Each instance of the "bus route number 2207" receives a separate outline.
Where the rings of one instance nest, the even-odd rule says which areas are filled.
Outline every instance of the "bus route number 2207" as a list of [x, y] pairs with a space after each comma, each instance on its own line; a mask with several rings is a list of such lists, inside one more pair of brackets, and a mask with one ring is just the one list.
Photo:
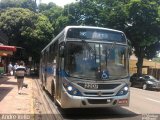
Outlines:
[[84, 88], [87, 89], [98, 89], [98, 84], [89, 83], [85, 83]]

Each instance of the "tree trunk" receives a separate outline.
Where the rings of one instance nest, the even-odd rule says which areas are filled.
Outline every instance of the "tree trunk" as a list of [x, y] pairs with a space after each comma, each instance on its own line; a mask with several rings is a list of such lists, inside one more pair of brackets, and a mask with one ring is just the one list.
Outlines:
[[138, 56], [138, 60], [136, 64], [137, 66], [137, 73], [140, 75], [142, 75], [142, 69], [143, 65], [144, 51], [143, 47], [140, 47], [139, 50]]

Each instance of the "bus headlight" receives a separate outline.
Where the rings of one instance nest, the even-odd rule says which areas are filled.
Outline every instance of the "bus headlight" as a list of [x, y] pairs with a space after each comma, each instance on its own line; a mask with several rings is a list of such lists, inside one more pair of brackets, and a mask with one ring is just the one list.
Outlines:
[[73, 90], [72, 86], [68, 86], [67, 89], [68, 91], [72, 91]]
[[117, 93], [117, 97], [118, 96], [126, 95], [128, 93], [129, 89], [128, 85], [126, 85]]
[[66, 90], [70, 95], [77, 96], [82, 96], [81, 92], [76, 88], [71, 85], [71, 84], [66, 81], [63, 81], [63, 85]]

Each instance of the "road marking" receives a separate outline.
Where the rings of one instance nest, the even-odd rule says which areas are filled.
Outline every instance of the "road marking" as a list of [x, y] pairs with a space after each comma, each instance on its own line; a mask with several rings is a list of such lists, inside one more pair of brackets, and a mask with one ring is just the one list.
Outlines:
[[160, 103], [160, 101], [149, 98], [144, 98], [151, 101], [153, 101], [159, 103]]

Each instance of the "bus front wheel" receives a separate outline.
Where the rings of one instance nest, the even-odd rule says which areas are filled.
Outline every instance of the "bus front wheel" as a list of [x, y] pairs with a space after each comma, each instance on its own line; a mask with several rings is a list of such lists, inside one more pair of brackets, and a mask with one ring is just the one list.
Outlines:
[[57, 100], [56, 102], [56, 97], [55, 92], [56, 94], [55, 88], [53, 80], [52, 82], [51, 91], [52, 89], [51, 93], [52, 99], [56, 106], [57, 104], [58, 106]]

